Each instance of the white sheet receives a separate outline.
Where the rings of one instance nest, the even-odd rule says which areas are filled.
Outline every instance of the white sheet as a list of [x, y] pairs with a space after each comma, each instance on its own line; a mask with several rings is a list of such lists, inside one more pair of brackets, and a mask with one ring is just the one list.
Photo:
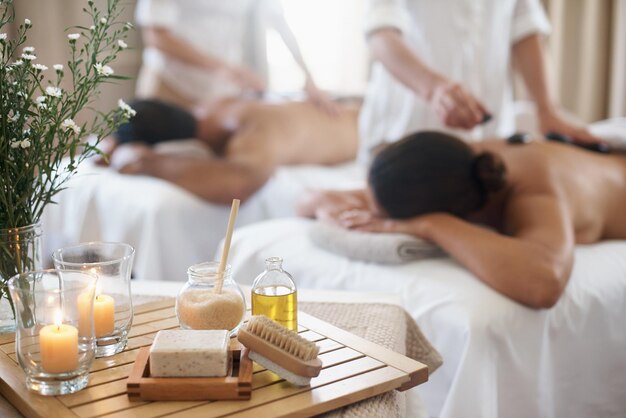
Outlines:
[[384, 266], [349, 260], [317, 248], [309, 241], [306, 230], [311, 221], [299, 219], [284, 219], [263, 222], [236, 230], [230, 256], [236, 279], [247, 285], [262, 269], [267, 256], [283, 256], [285, 269], [293, 275], [299, 287], [306, 288], [396, 292], [402, 296], [403, 305], [417, 321], [425, 334], [444, 357], [444, 365], [419, 389], [431, 415], [442, 417], [524, 417], [624, 417], [626, 404], [626, 240], [577, 247], [573, 274], [562, 298], [552, 310], [532, 310], [515, 303], [486, 286], [449, 258], [414, 262], [399, 266]]
[[[133, 271], [136, 278], [154, 280], [186, 280], [186, 270], [191, 264], [214, 259], [218, 244], [225, 234], [230, 208], [226, 206], [210, 204], [175, 186], [159, 179], [141, 176], [122, 176], [111, 170], [93, 165], [88, 160], [79, 170], [78, 174], [68, 183], [68, 188], [57, 196], [58, 205], [49, 205], [43, 217], [44, 229], [44, 254], [48, 254], [62, 246], [87, 241], [120, 241], [128, 243], [137, 249]], [[334, 167], [306, 166], [280, 168], [264, 188], [241, 206], [236, 225], [238, 227], [269, 218], [294, 215], [294, 203], [298, 195], [308, 187], [356, 188], [362, 186], [363, 170], [354, 163]]]

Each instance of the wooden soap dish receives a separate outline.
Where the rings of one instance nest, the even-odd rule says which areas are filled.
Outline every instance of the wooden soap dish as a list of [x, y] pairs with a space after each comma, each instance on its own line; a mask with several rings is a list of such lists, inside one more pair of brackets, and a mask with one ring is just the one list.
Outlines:
[[249, 400], [251, 396], [252, 362], [248, 357], [248, 349], [231, 348], [232, 364], [228, 375], [224, 377], [190, 377], [186, 378], [170, 377], [150, 377], [149, 358], [150, 347], [142, 347], [139, 351], [133, 368], [127, 380], [127, 389], [129, 400], [134, 401], [190, 401], [213, 400]]

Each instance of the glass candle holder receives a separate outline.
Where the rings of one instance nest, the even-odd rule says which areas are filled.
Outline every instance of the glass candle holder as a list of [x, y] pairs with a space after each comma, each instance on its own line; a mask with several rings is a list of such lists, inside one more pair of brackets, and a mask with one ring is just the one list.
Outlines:
[[113, 355], [123, 350], [126, 346], [133, 317], [133, 307], [131, 293], [130, 279], [133, 260], [135, 251], [130, 245], [122, 243], [92, 242], [56, 250], [52, 255], [56, 269], [67, 269], [89, 271], [97, 275], [98, 281], [94, 302], [93, 312], [96, 341], [96, 357], [104, 357]]
[[194, 265], [188, 268], [188, 280], [178, 294], [176, 304], [176, 314], [182, 329], [227, 330], [232, 334], [236, 332], [242, 323], [246, 309], [245, 297], [241, 289], [232, 277], [230, 265], [227, 265], [223, 274], [223, 283], [221, 292], [217, 293], [215, 288], [216, 280], [221, 276], [218, 272], [219, 263], [214, 261]]
[[89, 369], [95, 355], [95, 341], [92, 310], [97, 276], [89, 272], [61, 270], [44, 270], [24, 273], [13, 276], [7, 283], [15, 305], [17, 327], [16, 334], [16, 349], [18, 362], [26, 374], [26, 384], [29, 389], [44, 395], [61, 395], [76, 392], [87, 386]]

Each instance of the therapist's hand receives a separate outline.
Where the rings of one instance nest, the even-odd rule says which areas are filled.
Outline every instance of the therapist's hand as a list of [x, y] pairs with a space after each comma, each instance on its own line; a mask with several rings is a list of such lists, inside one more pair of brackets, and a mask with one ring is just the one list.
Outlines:
[[429, 100], [434, 108], [443, 124], [451, 128], [471, 129], [482, 122], [485, 115], [489, 113], [482, 104], [465, 88], [460, 84], [446, 80], [435, 83], [430, 95]]
[[307, 80], [305, 86], [305, 90], [307, 94], [308, 100], [315, 105], [321, 110], [330, 116], [335, 116], [339, 115], [340, 111], [339, 105], [332, 100], [328, 94], [318, 88], [311, 80]]
[[227, 77], [241, 88], [245, 90], [251, 90], [255, 92], [261, 92], [265, 91], [267, 87], [265, 82], [256, 74], [252, 71], [246, 68], [242, 67], [236, 67], [232, 66], [224, 69]]
[[586, 127], [570, 122], [565, 119], [556, 111], [539, 111], [538, 113], [539, 125], [540, 131], [544, 134], [552, 132], [570, 137], [575, 142], [582, 144], [600, 144], [605, 142], [601, 139], [591, 134]]

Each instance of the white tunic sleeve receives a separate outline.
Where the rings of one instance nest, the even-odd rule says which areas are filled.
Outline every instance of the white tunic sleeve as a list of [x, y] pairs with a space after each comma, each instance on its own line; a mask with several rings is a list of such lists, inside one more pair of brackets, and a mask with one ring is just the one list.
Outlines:
[[395, 28], [403, 32], [408, 32], [411, 25], [411, 19], [406, 7], [405, 0], [369, 0], [368, 5], [365, 23], [365, 33], [368, 34], [378, 29], [385, 28]]
[[137, 4], [135, 16], [136, 23], [140, 26], [154, 26], [165, 27], [171, 29], [178, 24], [179, 10], [175, 0], [139, 0]]
[[550, 33], [551, 27], [549, 21], [543, 8], [539, 0], [517, 0], [515, 6], [513, 20], [511, 28], [511, 43], [513, 44], [530, 35], [538, 33], [546, 35]]

